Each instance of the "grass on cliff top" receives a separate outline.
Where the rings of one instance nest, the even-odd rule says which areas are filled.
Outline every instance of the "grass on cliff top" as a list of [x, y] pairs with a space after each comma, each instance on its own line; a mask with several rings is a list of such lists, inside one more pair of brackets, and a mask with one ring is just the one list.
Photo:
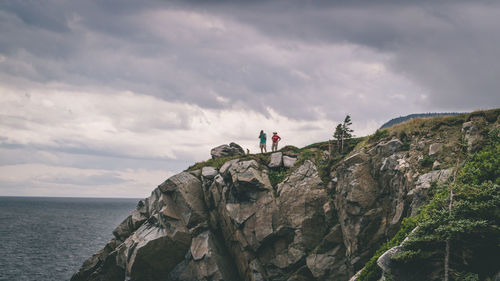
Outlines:
[[195, 164], [188, 167], [185, 171], [193, 171], [201, 169], [204, 167], [214, 167], [218, 169], [226, 162], [235, 159], [240, 159], [244, 161], [247, 160], [254, 160], [258, 163], [263, 165], [267, 165], [270, 160], [270, 153], [265, 153], [263, 154], [256, 154], [242, 155], [223, 157], [214, 159], [210, 159], [205, 161], [195, 163]]
[[[329, 180], [331, 169], [347, 155], [353, 150], [356, 145], [365, 139], [363, 136], [359, 138], [353, 138], [347, 142], [346, 142], [343, 153], [337, 152], [337, 143], [333, 140], [333, 150], [334, 150], [330, 156], [324, 154], [324, 151], [329, 151], [329, 141], [314, 143], [306, 146], [302, 148], [298, 148], [289, 144], [278, 151], [285, 155], [297, 158], [297, 161], [295, 167], [302, 165], [306, 160], [310, 160], [317, 166], [320, 177], [326, 184]], [[199, 162], [187, 168], [186, 171], [192, 171], [201, 169], [208, 166], [214, 167], [218, 169], [226, 162], [235, 159], [239, 159], [243, 161], [248, 160], [254, 160], [261, 165], [268, 166], [272, 152], [268, 152], [266, 153], [262, 153], [239, 156], [232, 156], [206, 160], [206, 161]], [[277, 169], [270, 169], [269, 173], [269, 177], [272, 185], [275, 186], [289, 175], [293, 169], [287, 169], [282, 167]]]
[[429, 134], [434, 134], [449, 138], [453, 136], [448, 135], [452, 130], [454, 135], [456, 132], [460, 133], [462, 124], [480, 117], [484, 118], [488, 123], [500, 122], [500, 108], [497, 109], [476, 111], [469, 113], [452, 116], [446, 116], [423, 118], [415, 118], [388, 128], [378, 130], [367, 138], [366, 141], [360, 144], [361, 145], [373, 144], [385, 139], [390, 139], [394, 137], [401, 138], [401, 136], [423, 136]]

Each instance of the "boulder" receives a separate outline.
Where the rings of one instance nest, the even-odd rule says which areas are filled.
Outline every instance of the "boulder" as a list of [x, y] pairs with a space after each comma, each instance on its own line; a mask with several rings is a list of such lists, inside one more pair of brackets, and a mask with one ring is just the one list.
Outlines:
[[190, 247], [191, 256], [187, 255], [187, 260], [177, 265], [175, 269], [171, 271], [166, 280], [179, 281], [206, 280], [219, 281], [240, 280], [240, 279], [235, 270], [235, 266], [228, 255], [224, 252], [224, 248], [219, 240], [212, 232], [207, 230], [194, 237]]
[[159, 186], [158, 189], [162, 191], [161, 201], [161, 205], [157, 207], [157, 210], [162, 210], [164, 205], [168, 210], [163, 212], [178, 214], [185, 225], [189, 228], [191, 228], [197, 225], [206, 223], [207, 214], [205, 208], [204, 195], [201, 186], [201, 181], [190, 173], [182, 172], [182, 173], [172, 176]]
[[125, 272], [126, 280], [137, 281], [160, 280], [165, 276], [179, 263], [183, 260], [186, 252], [189, 248], [191, 240], [191, 236], [186, 228], [177, 228], [174, 230], [168, 230], [163, 228], [159, 220], [150, 220], [140, 228], [122, 244], [117, 249], [118, 256], [117, 257], [118, 265], [125, 268]]
[[271, 154], [270, 161], [268, 165], [269, 168], [277, 168], [282, 166], [283, 160], [282, 158], [283, 154], [282, 152], [276, 152]]
[[388, 156], [392, 154], [393, 154], [400, 149], [403, 144], [399, 139], [393, 139], [386, 142], [383, 142], [377, 145], [376, 149], [378, 154], [382, 156]]
[[411, 200], [410, 207], [410, 212], [411, 216], [416, 215], [419, 208], [427, 201], [428, 197], [428, 190], [434, 182], [437, 184], [441, 184], [450, 178], [454, 170], [452, 167], [448, 169], [431, 171], [431, 172], [421, 175], [417, 179], [414, 189], [413, 187], [407, 194], [408, 198]]
[[224, 157], [240, 155], [245, 155], [245, 152], [242, 147], [237, 144], [233, 142], [228, 145], [224, 144], [219, 146], [212, 149], [211, 152], [212, 159], [214, 159]]
[[235, 163], [228, 168], [228, 172], [235, 187], [238, 194], [236, 195], [250, 195], [250, 193], [260, 190], [268, 190], [272, 189], [266, 170], [260, 170], [258, 163], [254, 160], [248, 160]]
[[442, 143], [434, 143], [429, 146], [429, 156], [433, 156], [437, 154], [442, 151], [443, 145]]
[[292, 168], [295, 164], [297, 160], [297, 158], [291, 157], [285, 155], [284, 157], [283, 155], [283, 166], [287, 168]]
[[208, 167], [202, 167], [201, 175], [205, 178], [209, 179], [213, 179], [218, 173], [218, 171], [213, 167], [206, 166]]
[[467, 143], [468, 150], [469, 152], [473, 152], [477, 150], [480, 144], [483, 140], [483, 137], [481, 136], [479, 128], [478, 123], [485, 120], [478, 120], [476, 121], [471, 121], [463, 123], [462, 128], [462, 133]]
[[391, 248], [382, 254], [377, 260], [377, 265], [385, 272], [390, 272], [391, 264], [391, 257], [395, 254], [401, 251], [401, 246], [396, 246], [392, 248]]

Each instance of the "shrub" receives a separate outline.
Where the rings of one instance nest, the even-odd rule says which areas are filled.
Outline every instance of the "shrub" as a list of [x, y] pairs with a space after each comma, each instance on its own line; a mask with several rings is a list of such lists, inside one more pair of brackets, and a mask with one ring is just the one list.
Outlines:
[[434, 161], [432, 157], [427, 155], [425, 155], [419, 162], [419, 164], [423, 167], [432, 167]]
[[376, 142], [388, 136], [389, 136], [389, 130], [385, 129], [381, 129], [383, 130], [377, 130], [374, 134], [369, 137], [368, 141], [374, 143], [372, 142]]
[[273, 188], [275, 188], [277, 184], [283, 181], [287, 175], [287, 169], [282, 167], [281, 168], [275, 169], [271, 169], [269, 172], [269, 179]]

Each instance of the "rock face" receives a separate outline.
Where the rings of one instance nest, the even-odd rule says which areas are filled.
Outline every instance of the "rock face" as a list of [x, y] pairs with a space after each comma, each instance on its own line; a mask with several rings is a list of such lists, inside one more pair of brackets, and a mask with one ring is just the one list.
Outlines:
[[270, 168], [274, 168], [281, 167], [283, 163], [283, 153], [281, 152], [276, 152], [271, 154], [271, 158], [269, 163], [268, 166]]
[[233, 142], [228, 145], [224, 144], [219, 146], [212, 149], [211, 152], [212, 159], [214, 159], [224, 157], [241, 155], [245, 155], [245, 153], [242, 147], [237, 144]]
[[[321, 177], [316, 164], [312, 161], [284, 156], [281, 152], [272, 154], [270, 163], [260, 163], [255, 160], [236, 159], [227, 161], [220, 168], [204, 166], [201, 170], [180, 173], [170, 178], [154, 189], [150, 197], [140, 201], [135, 209], [113, 232], [115, 237], [101, 250], [85, 262], [80, 270], [72, 277], [71, 281], [98, 280], [114, 281], [183, 280], [238, 280], [253, 281], [276, 280], [290, 281], [307, 280], [348, 280], [360, 270], [381, 244], [394, 235], [404, 217], [416, 214], [418, 208], [428, 200], [427, 193], [434, 183], [443, 183], [454, 173], [446, 163], [441, 164], [442, 169], [430, 171], [420, 167], [419, 161], [424, 155], [424, 148], [430, 146], [437, 154], [441, 149], [431, 145], [437, 142], [430, 137], [418, 137], [411, 141], [409, 150], [396, 138], [365, 146], [353, 151], [330, 170], [327, 179]], [[239, 145], [231, 144], [213, 148], [212, 158], [245, 154]], [[288, 170], [286, 177], [273, 187], [268, 177], [276, 166]], [[468, 140], [474, 142], [474, 130], [470, 124], [464, 124], [464, 134], [468, 134]], [[382, 257], [379, 264], [384, 268], [391, 261]]]

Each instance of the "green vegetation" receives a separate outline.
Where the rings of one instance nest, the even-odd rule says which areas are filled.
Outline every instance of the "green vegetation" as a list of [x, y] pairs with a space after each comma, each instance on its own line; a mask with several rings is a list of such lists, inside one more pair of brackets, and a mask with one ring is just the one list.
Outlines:
[[341, 153], [345, 152], [344, 151], [344, 147], [349, 141], [353, 136], [352, 133], [355, 131], [351, 129], [352, 121], [350, 115], [346, 115], [345, 119], [344, 119], [343, 123], [338, 124], [334, 132], [333, 137], [337, 141], [338, 151]]
[[368, 141], [370, 143], [374, 143], [379, 141], [380, 140], [389, 136], [389, 130], [385, 129], [381, 129], [383, 130], [378, 130], [373, 134], [369, 136]]
[[419, 161], [419, 164], [423, 167], [427, 168], [432, 167], [434, 161], [433, 157], [426, 155]]
[[[381, 271], [376, 264], [378, 257], [389, 248], [399, 244], [409, 232], [409, 228], [419, 225], [415, 231], [404, 244], [404, 250], [394, 255], [392, 259], [396, 266], [406, 272], [422, 272], [443, 269], [446, 243], [450, 244], [450, 258], [449, 263], [451, 280], [486, 280], [494, 275], [498, 270], [498, 260], [500, 260], [500, 135], [500, 129], [496, 128], [487, 133], [487, 144], [478, 152], [470, 156], [461, 167], [455, 182], [439, 186], [435, 185], [431, 186], [432, 200], [422, 208], [417, 216], [411, 219], [411, 224], [407, 220], [393, 239], [381, 247], [366, 265], [358, 280], [376, 280], [380, 277]], [[450, 213], [450, 188], [454, 194]], [[499, 118], [490, 116], [491, 119]], [[450, 118], [460, 118], [456, 116]]]
[[417, 217], [412, 217], [404, 219], [399, 230], [392, 239], [384, 244], [379, 248], [371, 259], [367, 262], [363, 271], [359, 276], [357, 280], [362, 281], [375, 281], [379, 280], [382, 273], [382, 271], [378, 266], [376, 262], [379, 257], [385, 252], [391, 248], [396, 246], [400, 244], [411, 232], [416, 226], [417, 222]]
[[273, 188], [275, 188], [277, 184], [283, 181], [288, 174], [287, 171], [289, 170], [283, 167], [281, 167], [277, 169], [271, 169], [269, 172], [269, 179]]
[[214, 159], [210, 159], [205, 161], [199, 162], [187, 168], [185, 171], [192, 171], [200, 169], [207, 166], [214, 167], [218, 169], [225, 163], [230, 160], [236, 159], [247, 160], [254, 160], [258, 162], [260, 164], [266, 165], [269, 163], [270, 159], [270, 154], [272, 153], [266, 153], [262, 154], [254, 154], [239, 156], [235, 156], [223, 157]]

